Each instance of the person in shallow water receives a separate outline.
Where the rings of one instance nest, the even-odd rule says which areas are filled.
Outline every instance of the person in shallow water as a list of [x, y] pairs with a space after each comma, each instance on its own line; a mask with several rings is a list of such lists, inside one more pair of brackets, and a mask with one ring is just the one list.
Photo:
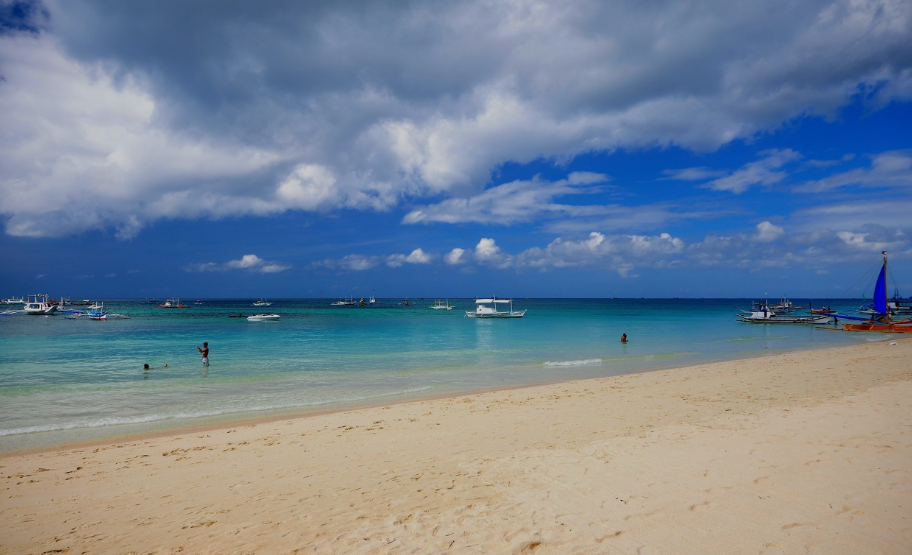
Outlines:
[[208, 343], [204, 341], [203, 348], [197, 347], [198, 351], [202, 354], [202, 362], [204, 366], [209, 366], [209, 352]]
[[622, 343], [626, 343], [628, 341], [626, 333], [623, 333], [620, 340]]

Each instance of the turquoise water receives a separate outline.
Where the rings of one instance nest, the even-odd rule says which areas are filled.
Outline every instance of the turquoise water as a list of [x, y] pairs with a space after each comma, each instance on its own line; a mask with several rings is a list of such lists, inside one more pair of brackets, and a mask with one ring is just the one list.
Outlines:
[[[884, 339], [882, 335], [841, 333], [802, 325], [766, 325], [738, 323], [733, 314], [750, 306], [750, 300], [647, 299], [516, 299], [515, 309], [529, 309], [525, 319], [481, 320], [464, 318], [464, 311], [473, 307], [472, 299], [450, 299], [453, 311], [430, 310], [433, 300], [412, 300], [408, 309], [398, 300], [380, 300], [372, 307], [331, 307], [328, 299], [311, 300], [279, 300], [266, 309], [253, 307], [252, 300], [208, 300], [186, 309], [161, 309], [140, 300], [107, 300], [107, 310], [129, 318], [104, 321], [18, 314], [0, 317], [0, 452], [243, 418], [363, 406], [440, 395], [630, 373], [805, 349], [815, 349]], [[252, 322], [228, 314], [280, 313], [280, 321]], [[815, 306], [827, 304], [845, 311], [855, 311], [860, 301], [815, 301]], [[203, 368], [196, 347], [209, 341], [211, 366]], [[618, 342], [622, 332], [630, 337], [628, 344]]]

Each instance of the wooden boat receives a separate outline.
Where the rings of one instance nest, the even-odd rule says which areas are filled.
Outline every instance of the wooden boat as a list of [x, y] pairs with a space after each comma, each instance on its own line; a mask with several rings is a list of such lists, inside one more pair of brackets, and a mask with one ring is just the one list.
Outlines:
[[[873, 297], [873, 310], [871, 319], [852, 323], [845, 323], [842, 328], [844, 331], [859, 332], [869, 332], [902, 333], [906, 332], [912, 323], [912, 320], [908, 319], [897, 321], [892, 319], [891, 315], [892, 311], [887, 296], [887, 251], [882, 251], [883, 263], [875, 285]], [[857, 320], [857, 318], [848, 317]]]
[[[513, 308], [513, 301], [510, 299], [499, 299], [495, 297], [483, 299], [475, 299], [476, 307], [474, 311], [466, 311], [466, 317], [482, 319], [498, 319], [521, 318], [525, 315], [526, 310], [516, 311]], [[498, 310], [498, 305], [509, 304], [509, 310], [506, 311]]]
[[778, 314], [768, 309], [765, 310], [751, 311], [746, 314], [735, 314], [741, 322], [771, 324], [822, 324], [827, 322], [833, 317], [828, 314], [805, 316], [784, 315]]

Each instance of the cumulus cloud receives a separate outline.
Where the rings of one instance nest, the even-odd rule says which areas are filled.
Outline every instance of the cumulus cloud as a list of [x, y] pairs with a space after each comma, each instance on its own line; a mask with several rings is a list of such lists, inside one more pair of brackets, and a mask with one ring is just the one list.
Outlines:
[[192, 264], [185, 268], [187, 271], [196, 272], [219, 272], [233, 270], [244, 270], [262, 273], [275, 273], [284, 271], [290, 269], [291, 265], [274, 262], [269, 262], [254, 254], [247, 254], [236, 260], [231, 260], [224, 263], [207, 262]]
[[[509, 208], [487, 209], [474, 202], [502, 164], [567, 159], [586, 152], [673, 145], [704, 152], [809, 115], [833, 116], [859, 93], [874, 107], [912, 97], [912, 73], [908, 59], [912, 8], [906, 0], [776, 0], [760, 4], [714, 0], [697, 5], [675, 2], [615, 4], [585, 1], [493, 3], [484, 1], [423, 3], [380, 2], [245, 4], [155, 4], [46, 0], [45, 7], [0, 36], [0, 108], [5, 117], [0, 133], [0, 208], [7, 234], [32, 237], [64, 236], [92, 229], [114, 229], [120, 239], [130, 239], [158, 219], [266, 215], [292, 210], [388, 210], [407, 199], [412, 206], [435, 200], [407, 215], [405, 223], [459, 221], [521, 221], [529, 216]], [[709, 182], [711, 189], [741, 193], [754, 186], [779, 183], [789, 150]], [[578, 211], [554, 201], [578, 185], [570, 180], [559, 186], [517, 181], [509, 197], [540, 215]], [[698, 179], [699, 170], [679, 170], [676, 179]]]
[[757, 229], [756, 240], [760, 242], [772, 242], [784, 236], [785, 232], [783, 228], [775, 225], [768, 221], [760, 222], [756, 227]]
[[460, 248], [456, 247], [458, 248], [454, 248], [444, 256], [444, 260], [447, 264], [452, 265], [456, 265], [465, 263], [465, 249]]
[[421, 248], [417, 248], [408, 255], [396, 254], [388, 256], [386, 260], [387, 265], [391, 267], [399, 267], [406, 263], [413, 264], [429, 264], [434, 257], [424, 252]]

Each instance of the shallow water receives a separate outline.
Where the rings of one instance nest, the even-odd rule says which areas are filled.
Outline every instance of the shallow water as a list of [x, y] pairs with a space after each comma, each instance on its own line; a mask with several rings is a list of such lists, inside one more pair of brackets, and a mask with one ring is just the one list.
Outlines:
[[[474, 304], [472, 299], [450, 299], [453, 311], [430, 310], [433, 300], [412, 300], [408, 309], [398, 300], [382, 300], [370, 307], [331, 307], [328, 299], [313, 300], [279, 300], [267, 308], [252, 307], [252, 300], [205, 300], [186, 309], [161, 309], [141, 300], [106, 300], [107, 310], [128, 318], [97, 321], [73, 317], [12, 315], [0, 317], [0, 451], [46, 446], [218, 421], [385, 403], [430, 396], [615, 375], [790, 351], [821, 348], [886, 339], [880, 334], [850, 334], [803, 325], [765, 325], [738, 323], [733, 314], [750, 306], [750, 300], [662, 299], [515, 299], [515, 309], [529, 309], [525, 318], [510, 320], [476, 320], [463, 317]], [[228, 314], [280, 313], [280, 321], [252, 322]], [[827, 304], [844, 311], [854, 311], [859, 301], [814, 301], [815, 306]], [[211, 366], [203, 368], [196, 347], [209, 341]], [[620, 334], [627, 333], [631, 341], [621, 345]]]

